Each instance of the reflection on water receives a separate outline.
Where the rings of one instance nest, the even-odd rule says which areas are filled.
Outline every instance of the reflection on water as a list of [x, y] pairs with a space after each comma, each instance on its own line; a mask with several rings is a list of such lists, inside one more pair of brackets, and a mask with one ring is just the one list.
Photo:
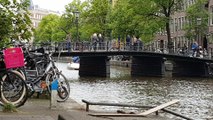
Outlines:
[[[111, 73], [110, 78], [106, 78], [88, 77], [80, 78], [78, 75], [78, 71], [74, 70], [66, 70], [66, 64], [60, 63], [58, 68], [62, 69], [64, 74], [68, 77], [70, 81], [71, 91], [71, 97], [80, 103], [82, 99], [97, 102], [106, 102], [121, 103], [143, 105], [158, 105], [169, 101], [173, 99], [177, 99], [181, 100], [179, 104], [176, 104], [168, 108], [189, 117], [200, 120], [213, 119], [213, 80], [205, 78], [170, 78], [148, 77], [130, 77], [130, 68], [116, 67], [111, 67]], [[104, 109], [117, 110], [119, 107], [98, 107], [100, 108], [95, 107], [91, 109]]]

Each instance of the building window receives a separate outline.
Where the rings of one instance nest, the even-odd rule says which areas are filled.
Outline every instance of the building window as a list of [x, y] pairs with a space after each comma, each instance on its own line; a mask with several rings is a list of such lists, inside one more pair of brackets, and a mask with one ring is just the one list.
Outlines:
[[177, 31], [178, 30], [177, 19], [176, 17], [175, 19], [175, 31]]
[[185, 20], [184, 22], [184, 17], [181, 17], [181, 30], [185, 29], [184, 28], [184, 24]]
[[178, 31], [181, 30], [181, 17], [179, 17], [178, 20]]
[[36, 27], [36, 23], [34, 22], [33, 21], [33, 26]]
[[35, 22], [35, 27], [38, 27], [38, 22]]
[[172, 18], [170, 21], [170, 25], [171, 33], [175, 32], [174, 31], [174, 23]]

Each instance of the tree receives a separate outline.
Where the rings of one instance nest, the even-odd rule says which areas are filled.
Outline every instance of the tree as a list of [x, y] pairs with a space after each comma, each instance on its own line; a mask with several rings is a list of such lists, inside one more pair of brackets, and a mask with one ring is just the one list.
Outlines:
[[208, 9], [204, 7], [206, 6], [204, 5], [206, 5], [208, 1], [206, 0], [197, 0], [195, 4], [191, 5], [186, 11], [188, 20], [189, 22], [186, 24], [185, 29], [187, 38], [191, 40], [193, 39], [197, 39], [198, 38], [194, 38], [199, 34], [202, 36], [207, 34], [208, 22], [209, 15], [208, 13]]
[[50, 14], [42, 18], [41, 22], [40, 22], [38, 27], [35, 31], [35, 42], [49, 42], [58, 41], [62, 41], [65, 35], [65, 34], [60, 31], [58, 26], [60, 21], [60, 17], [58, 15], [52, 14]]
[[[78, 10], [80, 12], [81, 16], [79, 20], [79, 26], [80, 32], [82, 31], [81, 28], [81, 19], [85, 18], [82, 16], [84, 12], [83, 9], [85, 9], [86, 4], [87, 6], [86, 2], [81, 3], [81, 1], [79, 0], [73, 0], [72, 2], [65, 6], [66, 12], [62, 15], [61, 16], [50, 14], [44, 17], [43, 18], [40, 23], [38, 27], [35, 32], [35, 41], [38, 42], [47, 42], [66, 41], [66, 37], [69, 35], [71, 35], [72, 42], [73, 40], [74, 42], [76, 37], [77, 39], [76, 20], [77, 20], [75, 15], [74, 12]], [[83, 31], [82, 33], [84, 33]]]
[[32, 35], [33, 28], [32, 27], [30, 18], [30, 14], [28, 10], [29, 2], [29, 0], [18, 0], [20, 1], [14, 0], [1, 0], [0, 3], [0, 39], [1, 43], [3, 43], [9, 40], [30, 40], [30, 39]]
[[[74, 1], [67, 5], [66, 6], [66, 12], [63, 16], [67, 19], [68, 22], [63, 25], [66, 26], [69, 26], [69, 28], [67, 27], [67, 31], [71, 32], [73, 38], [76, 38], [77, 34], [76, 31], [76, 19], [74, 13], [77, 9], [80, 13], [79, 21], [79, 28], [80, 36], [81, 40], [90, 40], [91, 35], [94, 33], [100, 33], [104, 36], [108, 27], [107, 25], [107, 21], [106, 21], [108, 13], [109, 7], [109, 1], [107, 0], [89, 0], [82, 2], [79, 0], [72, 0]], [[62, 27], [64, 28], [66, 27]]]
[[[148, 20], [154, 22], [151, 26], [155, 25], [159, 26], [163, 26], [160, 28], [165, 28], [166, 30], [167, 35], [168, 45], [167, 44], [170, 54], [172, 51], [172, 43], [171, 38], [170, 25], [171, 15], [176, 11], [181, 8], [182, 2], [183, 0], [147, 0], [136, 0], [132, 1], [130, 0], [130, 3], [135, 5], [134, 7], [138, 9], [135, 9], [136, 14], [144, 17], [146, 21]], [[153, 29], [154, 32], [156, 29], [156, 27], [155, 27], [151, 29]], [[161, 25], [164, 24], [164, 26]]]
[[121, 36], [123, 38], [128, 34], [133, 35], [135, 31], [137, 28], [137, 22], [136, 24], [134, 20], [133, 22], [133, 17], [135, 16], [133, 8], [130, 7], [128, 0], [118, 0], [115, 6], [112, 8], [112, 12], [110, 18], [110, 26], [109, 24], [110, 28], [114, 31], [112, 31], [115, 38], [116, 37]]
[[[73, 0], [72, 2], [65, 6], [66, 10], [66, 14], [65, 12], [62, 16], [62, 20], [67, 22], [60, 23], [62, 24], [60, 26], [63, 31], [67, 34], [71, 34], [72, 38], [77, 40], [77, 37], [79, 33], [80, 40], [81, 39], [85, 39], [89, 37], [87, 36], [86, 38], [85, 34], [87, 34], [86, 30], [88, 29], [84, 29], [85, 24], [82, 22], [85, 21], [86, 17], [85, 16], [85, 10], [86, 12], [88, 8], [88, 2], [84, 1], [86, 2], [82, 2], [79, 0]], [[76, 19], [75, 12], [78, 11], [80, 15], [80, 16], [81, 17], [77, 18]], [[78, 34], [77, 31], [77, 26], [79, 30], [79, 32]]]
[[168, 44], [167, 46], [169, 50], [169, 54], [170, 53], [172, 52], [172, 48], [173, 44], [172, 46], [171, 36], [170, 25], [171, 15], [176, 11], [181, 8], [181, 7], [183, 0], [153, 0], [149, 1], [151, 2], [151, 13], [147, 14], [149, 15], [160, 18], [161, 19], [165, 22], [166, 33], [167, 35]]
[[87, 11], [85, 11], [84, 18], [85, 18], [83, 22], [84, 22], [85, 28], [91, 29], [88, 32], [87, 30], [89, 37], [94, 33], [99, 33], [103, 35], [104, 37], [106, 33], [107, 28], [108, 30], [107, 21], [107, 17], [109, 9], [109, 1], [107, 0], [89, 0], [88, 3]]
[[[155, 32], [159, 30], [160, 27], [162, 27], [162, 20], [157, 17], [153, 17], [150, 13], [153, 13], [153, 10], [156, 10], [149, 6], [152, 6], [153, 2], [142, 0], [133, 0], [135, 1], [129, 0], [118, 0], [115, 6], [113, 7], [110, 19], [110, 26], [112, 30], [113, 28], [113, 32], [115, 36], [121, 35], [124, 38], [127, 34], [132, 35], [139, 36], [141, 37], [143, 41], [147, 42], [153, 40], [154, 34]], [[143, 5], [145, 7], [140, 7]]]

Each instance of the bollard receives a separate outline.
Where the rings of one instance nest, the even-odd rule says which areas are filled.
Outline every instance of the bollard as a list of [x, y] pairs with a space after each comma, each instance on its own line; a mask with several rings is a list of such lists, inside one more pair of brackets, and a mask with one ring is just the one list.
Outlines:
[[50, 109], [56, 109], [57, 107], [57, 96], [58, 84], [58, 80], [56, 79], [52, 81], [54, 82], [51, 83], [51, 94], [50, 105]]

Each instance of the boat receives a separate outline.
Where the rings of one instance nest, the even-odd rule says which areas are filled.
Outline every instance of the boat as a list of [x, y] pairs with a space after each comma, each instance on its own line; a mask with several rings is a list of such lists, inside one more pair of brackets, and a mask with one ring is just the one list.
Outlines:
[[71, 62], [72, 63], [68, 63], [67, 68], [71, 70], [79, 70], [80, 64], [81, 63], [77, 63]]
[[79, 70], [80, 64], [80, 58], [78, 56], [74, 56], [76, 57], [73, 57], [71, 62], [69, 64], [68, 62], [67, 68], [71, 70]]

